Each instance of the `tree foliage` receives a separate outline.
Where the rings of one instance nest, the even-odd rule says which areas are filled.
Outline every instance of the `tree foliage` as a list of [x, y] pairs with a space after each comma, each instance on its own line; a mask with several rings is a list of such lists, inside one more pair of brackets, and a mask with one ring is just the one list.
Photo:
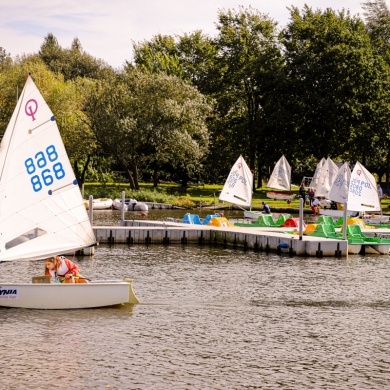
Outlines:
[[311, 175], [319, 158], [330, 156], [337, 161], [361, 161], [371, 172], [390, 177], [390, 84], [390, 50], [390, 13], [384, 0], [368, 0], [363, 3], [365, 21], [347, 11], [315, 10], [305, 5], [302, 10], [291, 6], [289, 22], [281, 30], [273, 19], [251, 7], [219, 11], [216, 25], [218, 34], [211, 38], [199, 30], [175, 36], [157, 35], [150, 40], [134, 44], [134, 61], [126, 63], [122, 70], [115, 70], [84, 51], [78, 38], [74, 38], [69, 49], [61, 47], [52, 32], [45, 37], [39, 53], [12, 59], [4, 48], [0, 48], [0, 126], [5, 129], [14, 108], [17, 94], [23, 87], [25, 74], [30, 71], [56, 116], [59, 127], [80, 182], [88, 172], [88, 165], [93, 167], [93, 177], [103, 176], [106, 169], [125, 171], [133, 188], [137, 188], [139, 179], [152, 180], [155, 186], [161, 177], [187, 185], [187, 181], [200, 179], [209, 182], [222, 182], [239, 154], [243, 154], [255, 171], [259, 187], [278, 158], [284, 154], [293, 166], [294, 181]]

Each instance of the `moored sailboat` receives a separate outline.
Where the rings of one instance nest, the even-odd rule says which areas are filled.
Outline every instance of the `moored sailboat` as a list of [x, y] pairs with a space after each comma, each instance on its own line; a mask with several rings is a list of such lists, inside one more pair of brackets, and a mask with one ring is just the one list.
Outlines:
[[253, 218], [254, 213], [259, 213], [251, 210], [252, 200], [253, 175], [241, 154], [232, 167], [221, 192], [219, 196], [219, 201], [224, 201], [241, 206], [245, 206], [251, 208], [248, 210], [244, 210], [244, 218]]
[[[284, 190], [289, 191], [291, 190], [291, 167], [284, 155], [282, 156], [275, 165], [275, 166], [267, 184], [268, 188]], [[290, 193], [270, 191], [266, 194], [268, 198], [275, 199], [281, 199], [286, 200], [291, 202], [294, 199], [295, 195]]]
[[[390, 247], [390, 240], [383, 239], [378, 237], [366, 237], [360, 230], [360, 225], [349, 225], [347, 230], [346, 216], [352, 212], [370, 212], [380, 211], [380, 202], [376, 187], [376, 181], [372, 174], [359, 162], [356, 163], [352, 172], [350, 170], [349, 165], [346, 161], [340, 168], [329, 192], [329, 200], [344, 204], [344, 214], [343, 229], [349, 241], [351, 238], [360, 240], [360, 242], [349, 242], [349, 246], [354, 245], [361, 246], [366, 252], [385, 254], [389, 253]], [[352, 229], [355, 229], [353, 236]]]

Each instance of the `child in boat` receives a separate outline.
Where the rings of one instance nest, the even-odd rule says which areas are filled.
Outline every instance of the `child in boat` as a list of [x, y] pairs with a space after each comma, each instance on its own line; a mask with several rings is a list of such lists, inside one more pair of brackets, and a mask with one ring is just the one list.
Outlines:
[[58, 278], [61, 283], [88, 283], [88, 281], [82, 277], [79, 273], [80, 269], [75, 263], [63, 256], [56, 256], [45, 259], [45, 275], [56, 279]]
[[264, 202], [262, 202], [263, 207], [263, 211], [268, 214], [272, 213], [271, 212], [271, 210], [268, 204]]

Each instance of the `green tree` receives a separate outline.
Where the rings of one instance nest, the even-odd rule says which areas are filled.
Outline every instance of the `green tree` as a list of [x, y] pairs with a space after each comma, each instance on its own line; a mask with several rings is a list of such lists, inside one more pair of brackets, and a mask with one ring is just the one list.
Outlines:
[[100, 145], [114, 155], [128, 174], [130, 184], [133, 189], [138, 189], [139, 170], [148, 167], [153, 170], [154, 186], [158, 184], [158, 173], [162, 167], [168, 167], [172, 170], [180, 170], [183, 181], [192, 175], [198, 166], [199, 162], [207, 151], [208, 141], [208, 133], [205, 124], [205, 117], [209, 114], [210, 108], [205, 99], [197, 90], [176, 77], [156, 73], [152, 74], [132, 70], [128, 70], [110, 81], [96, 82], [95, 91], [86, 98], [86, 107], [93, 130]]
[[[145, 72], [156, 73], [163, 72], [167, 74], [183, 78], [184, 74], [179, 55], [175, 37], [159, 34], [154, 36], [151, 41], [144, 41], [137, 44], [133, 42], [134, 63], [138, 69]], [[132, 64], [127, 61], [126, 60], [125, 69], [133, 68]]]
[[[386, 71], [383, 76], [389, 77], [390, 57], [390, 11], [384, 0], [371, 0], [363, 3], [364, 14], [366, 22], [366, 26], [372, 42], [373, 50], [383, 58], [386, 63], [387, 67]], [[377, 133], [374, 144], [377, 154], [371, 164], [376, 167], [376, 171], [380, 181], [385, 173], [386, 175], [386, 186], [389, 190], [390, 174], [390, 119], [389, 114], [388, 99], [383, 99], [377, 117], [376, 127]], [[388, 93], [389, 86], [383, 89], [383, 93]]]
[[12, 57], [11, 59], [10, 54], [9, 52], [8, 54], [4, 48], [0, 46], [0, 70], [8, 66], [11, 66], [12, 64]]
[[65, 80], [74, 80], [79, 77], [86, 78], [98, 78], [102, 69], [110, 67], [103, 61], [95, 58], [83, 50], [81, 43], [78, 38], [74, 38], [70, 49], [65, 49], [60, 46], [55, 36], [50, 32], [45, 38], [38, 54], [51, 71], [63, 75]]
[[[220, 139], [225, 141], [230, 139], [229, 145], [224, 151], [229, 160], [234, 161], [240, 153], [249, 157], [248, 161], [251, 169], [255, 168], [256, 158], [258, 162], [258, 167], [262, 167], [265, 156], [260, 152], [264, 141], [266, 137], [261, 120], [264, 115], [263, 109], [267, 103], [269, 94], [275, 83], [274, 74], [278, 74], [279, 70], [283, 63], [277, 38], [277, 23], [268, 16], [251, 8], [247, 9], [241, 8], [237, 11], [231, 10], [219, 12], [217, 27], [219, 34], [216, 40], [218, 51], [218, 59], [217, 64], [220, 76], [219, 83], [214, 83], [217, 89], [213, 95], [218, 101], [218, 108], [223, 126], [223, 133], [219, 133]], [[261, 186], [262, 176], [262, 169], [257, 169], [259, 186]]]
[[135, 114], [132, 129], [140, 143], [143, 159], [153, 171], [153, 177], [154, 187], [158, 182], [158, 173], [162, 166], [169, 167], [179, 173], [183, 186], [187, 186], [187, 180], [193, 177], [200, 167], [203, 158], [208, 151], [209, 133], [205, 122], [212, 109], [206, 99], [198, 90], [179, 78], [162, 74], [148, 74], [137, 72], [131, 72], [126, 74], [126, 82], [133, 92], [133, 98], [131, 102], [132, 109]]
[[318, 160], [324, 156], [338, 157], [352, 161], [358, 159], [365, 164], [366, 158], [376, 153], [374, 142], [376, 130], [375, 121], [379, 120], [380, 105], [387, 103], [387, 73], [383, 61], [374, 52], [364, 24], [360, 18], [350, 16], [348, 12], [342, 11], [337, 13], [331, 9], [314, 11], [306, 5], [301, 13], [296, 7], [291, 7], [291, 21], [283, 32], [281, 39], [285, 49], [286, 71], [288, 78], [288, 94], [284, 97], [289, 100], [290, 122], [293, 128], [292, 135], [294, 154], [300, 161], [313, 155]]

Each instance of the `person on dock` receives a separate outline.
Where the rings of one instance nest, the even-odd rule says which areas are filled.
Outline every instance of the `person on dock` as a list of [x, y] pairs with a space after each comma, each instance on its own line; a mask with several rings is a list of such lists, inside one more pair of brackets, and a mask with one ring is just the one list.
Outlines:
[[304, 203], [305, 206], [306, 200], [306, 192], [304, 183], [302, 182], [299, 190], [299, 194], [302, 199], [303, 199]]
[[308, 195], [309, 193], [309, 198], [310, 206], [312, 206], [312, 204], [315, 198], [315, 192], [314, 188], [309, 188]]
[[270, 214], [271, 212], [271, 210], [268, 204], [264, 202], [262, 202], [263, 208], [263, 212], [267, 213], [265, 214]]
[[383, 198], [383, 191], [379, 182], [377, 185], [377, 190], [378, 196], [380, 200]]
[[80, 275], [80, 267], [70, 260], [63, 256], [54, 256], [46, 259], [45, 262], [45, 276], [51, 276], [55, 281], [59, 281], [61, 283], [88, 283], [88, 281]]
[[316, 198], [312, 201], [311, 208], [315, 215], [319, 215], [320, 206], [320, 202], [318, 198]]

